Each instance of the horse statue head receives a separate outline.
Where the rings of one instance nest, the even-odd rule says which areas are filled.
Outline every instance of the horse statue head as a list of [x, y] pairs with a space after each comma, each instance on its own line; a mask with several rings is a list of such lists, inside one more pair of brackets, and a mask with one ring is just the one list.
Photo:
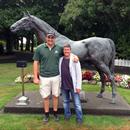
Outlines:
[[[38, 42], [40, 43], [45, 42], [45, 36], [48, 31], [48, 29], [46, 25], [48, 23], [46, 23], [40, 19], [34, 16], [29, 14], [30, 13], [24, 13], [24, 16], [19, 20], [12, 25], [11, 26], [10, 28], [11, 32], [16, 33], [18, 33], [22, 31], [30, 31], [36, 34], [37, 38], [38, 38]], [[55, 31], [55, 34], [59, 35], [56, 33], [58, 31]]]
[[15, 23], [13, 25], [12, 24], [10, 28], [11, 32], [15, 32], [14, 33], [22, 30], [29, 31], [33, 30], [32, 29], [32, 27], [30, 27], [34, 24], [32, 24], [31, 15], [29, 14], [24, 14], [24, 17], [23, 18], [19, 20]]
[[71, 41], [71, 40], [63, 35], [62, 35], [58, 32], [52, 27], [49, 24], [42, 20], [34, 16], [29, 14], [30, 13], [25, 14], [24, 12], [24, 17], [19, 20], [13, 24], [12, 24], [10, 28], [11, 32], [16, 33], [17, 33], [23, 30], [26, 31], [30, 31], [36, 34], [37, 38], [39, 43], [45, 42], [45, 38], [46, 34], [50, 31], [53, 31], [55, 33], [56, 37], [57, 44], [59, 41], [59, 44], [62, 40], [62, 42]]

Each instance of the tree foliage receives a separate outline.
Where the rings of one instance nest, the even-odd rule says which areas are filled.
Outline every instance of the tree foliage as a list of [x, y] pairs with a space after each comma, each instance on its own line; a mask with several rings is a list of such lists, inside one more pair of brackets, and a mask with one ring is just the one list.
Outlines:
[[130, 49], [129, 51], [130, 45], [129, 43], [130, 39], [130, 25], [129, 27], [130, 19], [130, 1], [128, 0], [73, 0], [0, 0], [0, 38], [2, 37], [1, 33], [4, 33], [8, 36], [5, 32], [9, 33], [8, 32], [9, 28], [12, 24], [23, 16], [23, 12], [27, 10], [31, 13], [30, 14], [34, 15], [44, 20], [55, 28], [63, 34], [75, 40], [79, 40], [85, 38], [87, 38], [93, 36], [107, 37], [112, 39], [115, 41], [116, 45], [117, 52], [117, 56], [123, 58], [130, 58]]
[[63, 11], [65, 3], [68, 1], [66, 0], [63, 1], [59, 0], [27, 0], [1, 0], [0, 3], [0, 28], [8, 27], [23, 16], [23, 12], [27, 11], [27, 9], [30, 13], [31, 14], [36, 16], [46, 21], [50, 24], [51, 24], [55, 27], [58, 27], [59, 19], [60, 19], [59, 14], [60, 13]]
[[[24, 0], [0, 0], [0, 39], [4, 39], [6, 42], [6, 48], [10, 50], [7, 52], [11, 52], [11, 47], [13, 46], [12, 37], [9, 29], [12, 24], [18, 20], [23, 17], [23, 13], [29, 11], [29, 13], [38, 17], [46, 21], [56, 29], [58, 29], [58, 25], [60, 17], [59, 14], [60, 13], [63, 11], [64, 7], [64, 4], [68, 1], [66, 0], [63, 1], [59, 0]], [[23, 32], [21, 31], [20, 35], [29, 36], [28, 33]]]

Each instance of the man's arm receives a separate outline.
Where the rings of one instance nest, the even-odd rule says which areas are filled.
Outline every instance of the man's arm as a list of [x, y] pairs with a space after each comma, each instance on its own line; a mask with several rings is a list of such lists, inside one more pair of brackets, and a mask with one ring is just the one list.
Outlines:
[[39, 76], [39, 61], [34, 61], [33, 65], [33, 69], [34, 77], [33, 81], [35, 84], [39, 84], [40, 83]]

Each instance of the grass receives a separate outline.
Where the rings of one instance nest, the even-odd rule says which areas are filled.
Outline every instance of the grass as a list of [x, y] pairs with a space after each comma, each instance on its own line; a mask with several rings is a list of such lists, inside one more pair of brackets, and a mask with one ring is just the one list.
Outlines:
[[108, 116], [96, 116], [90, 115], [84, 116], [84, 122], [82, 126], [77, 125], [75, 122], [75, 116], [73, 116], [69, 122], [65, 121], [64, 121], [63, 117], [64, 119], [63, 115], [60, 115], [60, 120], [59, 122], [55, 122], [53, 119], [53, 117], [51, 117], [49, 123], [47, 124], [43, 124], [42, 121], [42, 116], [40, 115], [35, 114], [35, 115], [26, 114], [22, 115], [10, 114], [1, 114], [0, 117], [0, 130], [120, 130], [128, 130], [123, 128], [129, 128], [130, 119], [129, 121], [128, 118], [124, 118]]
[[[110, 116], [106, 116], [84, 115], [84, 122], [82, 126], [78, 126], [75, 122], [75, 116], [74, 114], [69, 122], [65, 122], [63, 118], [64, 118], [63, 115], [60, 115], [60, 120], [58, 123], [54, 122], [53, 118], [50, 118], [50, 120], [48, 124], [43, 124], [42, 121], [42, 115], [38, 114], [14, 114], [0, 113], [0, 130], [82, 130], [130, 130], [130, 117], [124, 117]], [[21, 72], [20, 69], [16, 68], [16, 66], [14, 63], [10, 64], [0, 64], [0, 109], [2, 109], [7, 102], [8, 102], [15, 96], [21, 92], [21, 84], [14, 84], [14, 82], [15, 78], [19, 76]], [[121, 88], [118, 88], [117, 91], [123, 96], [126, 101], [130, 104], [130, 90]], [[100, 89], [98, 85], [87, 85], [83, 84], [83, 90], [89, 92], [98, 92]], [[28, 91], [38, 90], [38, 86], [34, 85], [35, 84], [27, 83], [29, 84], [25, 84], [25, 90]], [[25, 73], [32, 73], [32, 63], [28, 63], [28, 67], [26, 68], [25, 69]], [[111, 91], [111, 90], [108, 86], [106, 90], [107, 91]]]
[[127, 89], [119, 88], [118, 91], [120, 94], [121, 95], [122, 95], [124, 99], [128, 102], [129, 105], [130, 103], [130, 89]]
[[[4, 64], [0, 64], [0, 86], [2, 86], [2, 84], [9, 84], [9, 85], [14, 82], [15, 78], [21, 74], [21, 69], [16, 67], [16, 64], [12, 63], [8, 63]], [[32, 64], [30, 63], [29, 62], [28, 67], [25, 68], [24, 71], [25, 75], [27, 73], [32, 73]]]

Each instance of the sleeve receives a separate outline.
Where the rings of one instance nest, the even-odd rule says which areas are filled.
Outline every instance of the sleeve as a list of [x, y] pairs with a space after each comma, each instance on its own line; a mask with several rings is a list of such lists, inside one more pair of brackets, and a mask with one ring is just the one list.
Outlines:
[[82, 89], [82, 76], [81, 65], [79, 61], [76, 63], [75, 64], [76, 79], [76, 88], [81, 89]]
[[33, 58], [34, 61], [40, 61], [40, 57], [39, 48], [37, 48], [34, 53]]

